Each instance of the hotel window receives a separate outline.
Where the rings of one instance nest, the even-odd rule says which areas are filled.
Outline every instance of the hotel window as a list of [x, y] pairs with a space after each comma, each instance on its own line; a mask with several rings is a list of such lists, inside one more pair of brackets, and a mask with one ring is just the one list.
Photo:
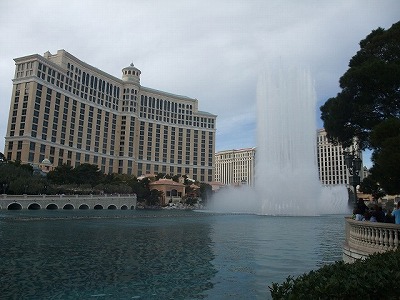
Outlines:
[[34, 160], [34, 153], [30, 152], [29, 153], [28, 161], [33, 162]]

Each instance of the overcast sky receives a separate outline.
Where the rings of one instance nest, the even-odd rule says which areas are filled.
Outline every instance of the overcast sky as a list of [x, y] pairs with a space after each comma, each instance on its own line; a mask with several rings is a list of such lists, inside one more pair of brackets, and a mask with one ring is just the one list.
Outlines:
[[267, 62], [278, 60], [293, 62], [310, 69], [315, 82], [318, 104], [316, 108], [316, 126], [321, 127], [319, 106], [339, 92], [338, 79], [347, 70], [349, 60], [359, 50], [359, 42], [374, 29], [381, 27], [387, 29], [394, 23], [400, 20], [400, 0], [339, 0], [335, 1], [309, 0], [212, 0], [193, 1], [187, 0], [172, 0], [166, 1], [142, 0], [93, 0], [46, 1], [0, 0], [0, 105], [0, 152], [3, 152], [15, 67], [13, 59], [30, 54], [56, 53], [58, 49], [64, 49], [81, 60], [116, 77], [121, 78], [121, 69], [133, 62], [141, 71], [141, 85], [198, 99], [200, 110], [218, 115], [217, 126], [216, 151], [256, 146], [255, 128], [256, 102], [256, 84], [258, 75]]

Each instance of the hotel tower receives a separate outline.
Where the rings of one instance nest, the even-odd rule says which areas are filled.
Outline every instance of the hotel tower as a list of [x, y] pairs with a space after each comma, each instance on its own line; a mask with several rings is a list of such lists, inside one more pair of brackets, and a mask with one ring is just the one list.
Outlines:
[[247, 185], [254, 186], [255, 182], [255, 162], [256, 148], [249, 148], [228, 150], [217, 152], [215, 155], [215, 181], [222, 183], [226, 185]]
[[[319, 129], [317, 133], [317, 158], [319, 177], [320, 180], [323, 185], [338, 185], [343, 184], [350, 185], [350, 175], [346, 166], [345, 167], [344, 150], [352, 152], [355, 149], [352, 147], [345, 149], [339, 144], [334, 144], [330, 142], [327, 136], [325, 129]], [[357, 154], [362, 161], [362, 152], [357, 150]], [[364, 176], [363, 172], [360, 172], [361, 181], [363, 180]]]
[[133, 64], [122, 69], [122, 79], [117, 78], [83, 62], [64, 50], [58, 50], [56, 55], [46, 52], [43, 56], [36, 54], [14, 59], [16, 65], [4, 153], [7, 159], [38, 165], [47, 158], [54, 167], [67, 164], [73, 167], [86, 163], [97, 165], [102, 172], [136, 175], [164, 173], [174, 175], [184, 175], [202, 182], [213, 182], [216, 121], [216, 115], [198, 110], [198, 100], [157, 90], [139, 85], [141, 72]]

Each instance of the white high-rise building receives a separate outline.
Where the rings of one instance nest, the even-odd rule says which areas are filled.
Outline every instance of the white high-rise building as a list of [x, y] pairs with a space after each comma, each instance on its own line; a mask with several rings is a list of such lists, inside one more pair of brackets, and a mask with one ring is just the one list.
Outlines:
[[[329, 141], [325, 129], [319, 129], [317, 132], [317, 160], [318, 166], [319, 178], [322, 184], [327, 185], [349, 184], [349, 173], [344, 162], [344, 150], [352, 152], [353, 149], [343, 149], [340, 144], [335, 145]], [[362, 151], [357, 152], [358, 157], [362, 160]], [[360, 172], [361, 182], [363, 178], [363, 172]]]
[[220, 182], [227, 185], [235, 185], [244, 184], [254, 186], [255, 162], [255, 156], [256, 148], [251, 148], [228, 150], [220, 151], [215, 154], [215, 181]]

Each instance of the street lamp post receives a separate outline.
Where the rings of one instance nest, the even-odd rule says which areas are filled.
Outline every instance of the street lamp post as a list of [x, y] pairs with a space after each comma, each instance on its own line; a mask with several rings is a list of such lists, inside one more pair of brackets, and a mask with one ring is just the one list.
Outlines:
[[357, 202], [357, 187], [360, 183], [360, 173], [362, 162], [362, 161], [356, 152], [356, 151], [353, 150], [353, 152], [344, 152], [344, 162], [348, 170], [350, 175], [349, 178], [349, 185], [353, 186], [354, 192], [354, 204], [358, 203]]
[[6, 194], [6, 190], [8, 186], [9, 185], [5, 183], [1, 186], [3, 186], [3, 194]]

